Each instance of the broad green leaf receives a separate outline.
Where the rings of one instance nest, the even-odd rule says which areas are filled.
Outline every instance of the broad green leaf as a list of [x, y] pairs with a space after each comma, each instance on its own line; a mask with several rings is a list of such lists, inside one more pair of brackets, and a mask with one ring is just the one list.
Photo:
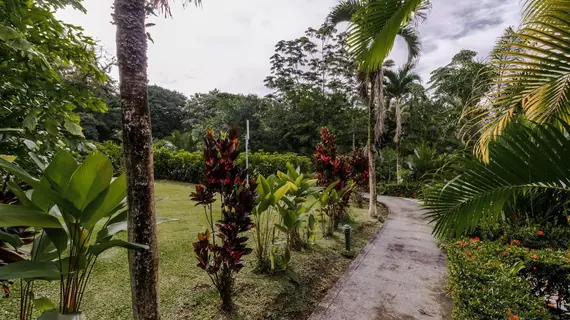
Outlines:
[[24, 118], [23, 123], [24, 128], [28, 129], [30, 131], [35, 131], [37, 124], [37, 118], [34, 114], [30, 113]]
[[127, 194], [126, 175], [124, 172], [122, 175], [117, 178], [102, 192], [91, 202], [87, 206], [84, 211], [84, 214], [82, 218], [82, 224], [85, 228], [89, 229], [93, 226], [100, 220], [112, 214], [114, 209], [118, 207], [125, 199]]
[[104, 242], [93, 245], [89, 248], [89, 253], [97, 256], [106, 250], [115, 247], [121, 247], [129, 249], [143, 249], [147, 250], [150, 248], [146, 245], [132, 243], [121, 240], [110, 240]]
[[20, 247], [24, 244], [18, 235], [7, 233], [0, 230], [0, 240], [1, 240], [11, 245], [15, 248], [19, 248]]
[[47, 167], [44, 173], [47, 176], [49, 180], [53, 182], [58, 186], [58, 190], [63, 192], [68, 185], [72, 176], [78, 167], [78, 163], [71, 154], [67, 151], [62, 149], [63, 150], [58, 151], [52, 161]]
[[45, 311], [57, 309], [54, 303], [52, 301], [45, 297], [40, 297], [42, 298], [34, 299], [34, 305], [35, 307], [38, 311], [43, 313]]
[[[97, 151], [93, 151], [75, 171], [72, 176], [69, 184], [66, 190], [65, 195], [68, 200], [72, 201], [79, 210], [83, 210], [91, 202], [102, 192], [108, 187], [111, 181], [113, 173], [112, 164], [108, 157]], [[76, 218], [80, 218], [78, 215]]]
[[43, 172], [46, 168], [46, 164], [42, 161], [40, 160], [36, 154], [37, 153], [32, 152], [28, 152], [28, 154], [29, 156], [39, 169]]
[[287, 234], [289, 233], [287, 232], [289, 232], [287, 228], [281, 225], [277, 224], [275, 224], [275, 227], [281, 231]]
[[63, 228], [57, 218], [36, 209], [29, 208], [21, 205], [12, 205], [0, 204], [0, 225], [4, 227], [9, 227], [26, 226], [44, 228]]
[[52, 119], [47, 119], [44, 123], [46, 130], [50, 135], [54, 135], [55, 136], [59, 135], [59, 130], [57, 122]]
[[7, 42], [11, 40], [16, 39], [21, 37], [19, 32], [16, 30], [8, 26], [4, 25], [0, 25], [0, 40]]
[[51, 281], [52, 280], [58, 280], [60, 277], [60, 273], [55, 263], [50, 261], [37, 261], [23, 260], [0, 267], [0, 280], [19, 279], [38, 279]]
[[[78, 210], [71, 202], [50, 188], [43, 185], [35, 178], [21, 168], [10, 163], [5, 160], [0, 158], [0, 168], [5, 170], [10, 173], [14, 175], [21, 180], [31, 186], [34, 190], [34, 192], [38, 192], [43, 193], [59, 206], [61, 210], [62, 209], [74, 214], [79, 215]], [[33, 202], [33, 195], [32, 200]]]
[[65, 120], [64, 124], [64, 128], [70, 133], [73, 135], [81, 137], [84, 137], [81, 126], [74, 122], [69, 120]]
[[289, 185], [287, 184], [285, 184], [277, 190], [275, 192], [273, 195], [273, 205], [277, 202], [281, 200], [289, 190]]
[[40, 210], [30, 199], [26, 193], [15, 183], [13, 181], [9, 181], [7, 185], [10, 190], [18, 199], [22, 204], [23, 205], [29, 208], [31, 208]]
[[32, 249], [32, 255], [36, 261], [50, 261], [54, 259], [59, 255], [53, 243], [46, 233], [42, 232], [39, 237], [37, 237], [34, 241]]
[[0, 155], [0, 159], [1, 158], [11, 163], [12, 162], [14, 162], [17, 158], [16, 156], [8, 155]]
[[44, 228], [44, 231], [59, 252], [63, 252], [67, 247], [68, 243], [68, 236], [66, 232], [67, 231], [63, 229], [53, 228]]

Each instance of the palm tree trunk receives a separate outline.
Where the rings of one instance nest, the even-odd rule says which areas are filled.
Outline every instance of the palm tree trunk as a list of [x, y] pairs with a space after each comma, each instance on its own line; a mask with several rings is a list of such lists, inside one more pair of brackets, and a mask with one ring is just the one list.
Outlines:
[[128, 239], [132, 242], [148, 245], [150, 250], [129, 250], [129, 268], [131, 280], [132, 306], [135, 320], [148, 320], [159, 319], [158, 280], [158, 253], [156, 231], [156, 216], [154, 204], [154, 184], [151, 119], [147, 93], [147, 37], [145, 29], [145, 0], [115, 0], [115, 11], [114, 18], [117, 26], [116, 41], [120, 80], [120, 88], [123, 123], [123, 138], [127, 179], [127, 191], [129, 211], [128, 226]]
[[400, 99], [396, 99], [394, 108], [395, 108], [396, 125], [396, 129], [395, 133], [394, 140], [396, 147], [396, 170], [397, 184], [402, 184], [401, 169], [401, 160], [399, 146], [400, 148], [399, 141], [402, 134], [402, 102]]
[[370, 194], [369, 203], [369, 213], [371, 217], [378, 217], [376, 202], [377, 195], [376, 188], [375, 160], [375, 155], [376, 153], [374, 140], [373, 135], [374, 135], [373, 130], [374, 119], [375, 119], [373, 99], [370, 99], [369, 106], [369, 114], [368, 137], [367, 148], [368, 153], [369, 165], [369, 196]]

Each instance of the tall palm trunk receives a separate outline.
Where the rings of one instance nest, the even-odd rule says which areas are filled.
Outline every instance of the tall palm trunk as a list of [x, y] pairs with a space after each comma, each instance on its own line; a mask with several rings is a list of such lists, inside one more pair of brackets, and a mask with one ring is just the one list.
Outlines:
[[396, 127], [394, 140], [396, 147], [396, 169], [397, 183], [400, 184], [402, 183], [401, 170], [401, 157], [399, 147], [400, 147], [399, 143], [402, 132], [402, 102], [400, 98], [395, 100], [394, 111], [395, 109]]
[[[375, 102], [372, 96], [368, 103], [369, 105], [369, 112], [368, 135], [367, 148], [369, 163], [369, 196], [370, 194], [369, 203], [369, 213], [371, 217], [378, 217], [376, 199], [377, 198], [376, 185], [375, 155], [376, 153], [374, 139], [374, 129], [373, 131], [375, 120]], [[372, 92], [373, 90], [374, 80], [371, 80], [372, 88]]]
[[132, 242], [148, 245], [150, 250], [129, 250], [129, 268], [131, 280], [132, 306], [135, 320], [143, 320], [159, 319], [158, 304], [158, 253], [156, 231], [156, 217], [154, 203], [154, 185], [151, 120], [147, 92], [147, 37], [145, 29], [145, 0], [115, 0], [115, 12], [114, 17], [117, 27], [116, 40], [120, 79], [120, 89], [123, 124], [123, 138], [127, 179], [127, 191], [129, 211], [128, 226], [128, 239]]

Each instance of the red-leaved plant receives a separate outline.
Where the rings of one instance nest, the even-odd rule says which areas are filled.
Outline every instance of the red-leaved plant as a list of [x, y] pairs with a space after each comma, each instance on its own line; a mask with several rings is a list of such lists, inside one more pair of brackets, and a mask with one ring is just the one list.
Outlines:
[[340, 197], [339, 201], [331, 204], [322, 209], [325, 214], [329, 217], [331, 223], [331, 227], [328, 232], [330, 236], [333, 229], [337, 228], [340, 221], [347, 211], [352, 190], [350, 180], [353, 175], [353, 171], [350, 165], [348, 158], [343, 156], [337, 156], [336, 151], [335, 136], [326, 128], [320, 129], [321, 141], [316, 148], [316, 153], [313, 158], [314, 165], [319, 186], [326, 188], [331, 184], [336, 183], [334, 188]]
[[[204, 138], [205, 146], [204, 150], [205, 162], [205, 184], [196, 185], [196, 191], [191, 194], [192, 200], [203, 206], [209, 225], [209, 230], [198, 234], [198, 242], [193, 243], [194, 250], [198, 259], [198, 267], [206, 271], [219, 293], [222, 301], [221, 309], [228, 313], [233, 311], [232, 295], [235, 275], [244, 267], [242, 257], [251, 253], [252, 249], [246, 247], [247, 237], [240, 235], [244, 232], [249, 231], [253, 226], [250, 216], [257, 196], [255, 192], [256, 186], [255, 181], [247, 181], [247, 171], [234, 163], [239, 154], [239, 143], [237, 130], [231, 130], [228, 134], [222, 133], [216, 138], [213, 130], [209, 130]], [[221, 218], [218, 222], [213, 222], [213, 205], [218, 195], [220, 197], [221, 211]], [[220, 243], [216, 243], [216, 237], [219, 239]]]

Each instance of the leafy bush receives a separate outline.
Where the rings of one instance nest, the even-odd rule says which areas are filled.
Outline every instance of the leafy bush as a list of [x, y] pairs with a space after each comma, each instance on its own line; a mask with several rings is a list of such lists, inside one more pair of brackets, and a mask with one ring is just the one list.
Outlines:
[[[257, 151], [259, 152], [249, 154], [249, 171], [255, 176], [259, 175], [268, 176], [274, 174], [278, 171], [287, 172], [287, 163], [291, 164], [296, 168], [300, 167], [300, 172], [304, 172], [308, 173], [313, 172], [312, 164], [310, 158], [305, 156], [299, 155], [295, 153], [270, 153], [262, 151]], [[245, 166], [245, 154], [241, 153], [236, 162], [241, 166]]]
[[[155, 144], [154, 155], [155, 178], [162, 179], [195, 183], [203, 183], [204, 157], [203, 152], [188, 152], [183, 150], [175, 151], [163, 146]], [[259, 174], [268, 176], [278, 171], [287, 171], [287, 163], [291, 163], [295, 167], [300, 167], [301, 171], [307, 172], [311, 172], [311, 162], [310, 158], [292, 153], [281, 154], [275, 153], [268, 153], [262, 151], [249, 154], [249, 164], [250, 168], [249, 172], [255, 177]], [[245, 154], [240, 154], [236, 161], [239, 166], [245, 166]]]
[[421, 194], [422, 186], [420, 183], [408, 182], [399, 184], [393, 183], [382, 183], [378, 184], [377, 189], [378, 194], [381, 195], [409, 198], [418, 198]]
[[[527, 265], [535, 253], [530, 254], [530, 250], [513, 246], [506, 246], [500, 242], [482, 242], [475, 238], [452, 243], [446, 246], [447, 252], [450, 291], [454, 306], [452, 317], [458, 320], [485, 319], [554, 319], [544, 306], [544, 299], [535, 295], [530, 282], [523, 276], [528, 270], [533, 271], [534, 265]], [[552, 252], [544, 250], [540, 255], [551, 256], [562, 254], [562, 252]], [[516, 254], [516, 259], [509, 258], [514, 251], [525, 252], [523, 256]]]
[[505, 223], [501, 223], [490, 227], [482, 228], [478, 228], [471, 234], [478, 237], [483, 240], [493, 241], [503, 239], [508, 243], [515, 241], [519, 242], [521, 246], [532, 249], [543, 249], [547, 248], [558, 249], [566, 249], [570, 248], [570, 229], [564, 226], [548, 225], [541, 226], [537, 225], [525, 226], [513, 226]]
[[107, 141], [96, 145], [98, 150], [104, 154], [108, 156], [112, 163], [113, 168], [116, 175], [120, 175], [125, 171], [124, 162], [123, 151], [123, 147], [111, 141]]

